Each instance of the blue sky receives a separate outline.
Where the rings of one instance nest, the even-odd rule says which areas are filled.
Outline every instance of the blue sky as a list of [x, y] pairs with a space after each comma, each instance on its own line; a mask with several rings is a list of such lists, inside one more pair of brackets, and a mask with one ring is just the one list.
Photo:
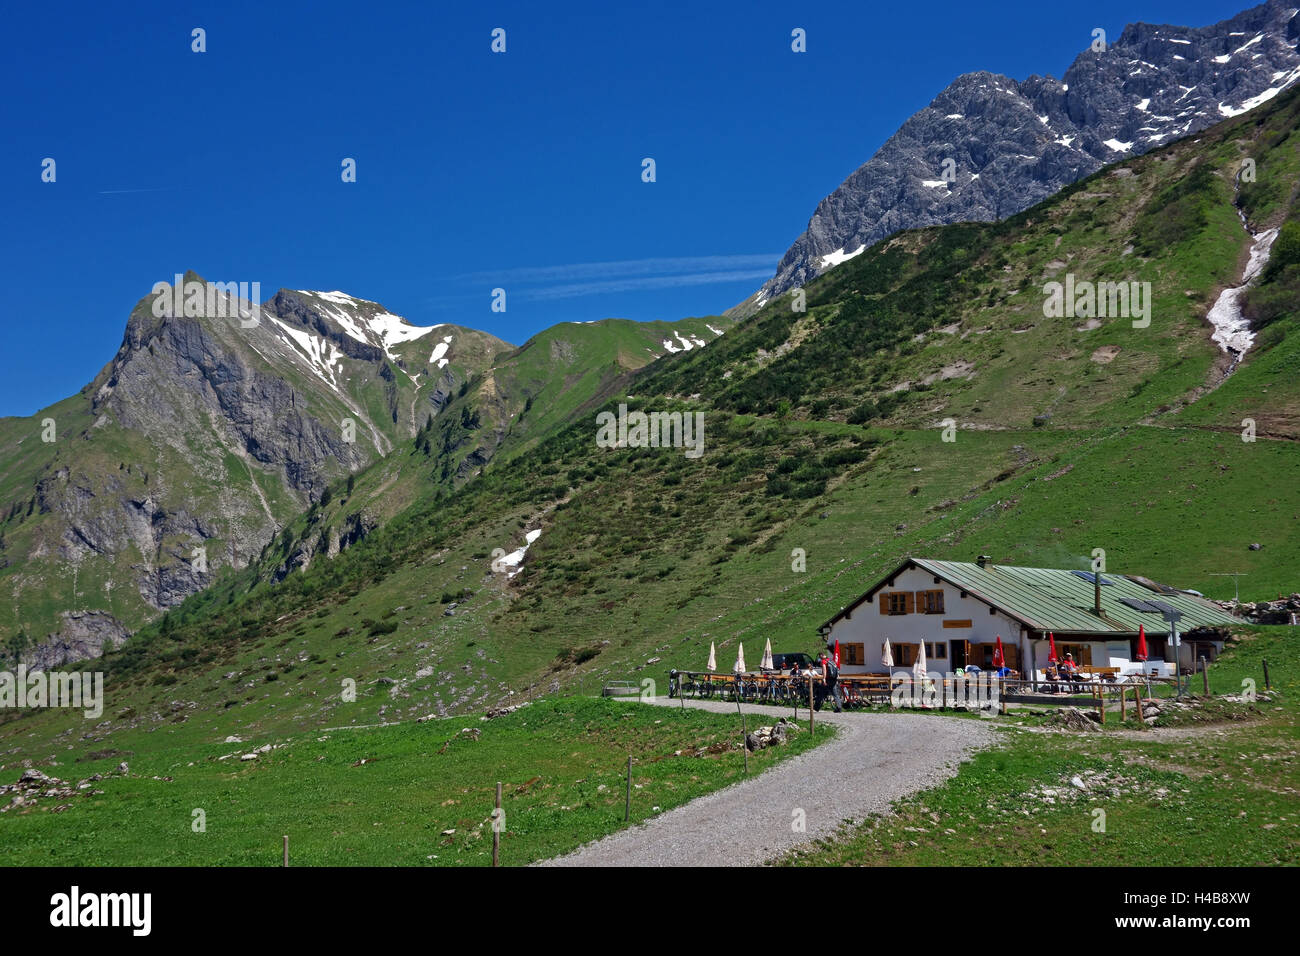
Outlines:
[[[555, 322], [616, 316], [649, 320], [718, 313], [754, 292], [805, 226], [814, 206], [959, 73], [982, 68], [1021, 79], [1032, 73], [1061, 75], [1099, 25], [1114, 39], [1128, 21], [1209, 25], [1250, 6], [1245, 0], [1103, 0], [1090, 4], [930, 2], [925, 4], [783, 3], [521, 4], [174, 2], [22, 4], [7, 11], [0, 70], [0, 200], [6, 315], [0, 379], [0, 415], [29, 414], [79, 389], [114, 355], [131, 306], [158, 281], [190, 268], [212, 280], [260, 282], [264, 299], [281, 287], [343, 291], [379, 302], [416, 323], [453, 322], [487, 330], [515, 344]], [[507, 312], [491, 312], [491, 288], [507, 289]], [[506, 29], [506, 53], [491, 53], [491, 30]], [[207, 53], [190, 51], [194, 27], [206, 29]], [[795, 26], [807, 31], [807, 53], [789, 49]], [[344, 157], [357, 160], [357, 183], [340, 180]], [[57, 182], [41, 183], [41, 162], [56, 159]], [[641, 182], [644, 157], [655, 158], [657, 182]]]

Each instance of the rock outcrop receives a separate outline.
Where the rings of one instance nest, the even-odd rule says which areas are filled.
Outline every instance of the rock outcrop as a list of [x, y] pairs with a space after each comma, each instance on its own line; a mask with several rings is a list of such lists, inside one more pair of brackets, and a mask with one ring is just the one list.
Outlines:
[[965, 73], [910, 119], [865, 163], [819, 204], [805, 231], [783, 257], [774, 276], [736, 311], [747, 312], [901, 230], [956, 222], [1000, 220], [1028, 208], [1105, 165], [1147, 152], [1258, 105], [1300, 80], [1300, 18], [1291, 0], [1272, 0], [1218, 24], [1202, 28], [1132, 24], [1112, 43], [1082, 52], [1061, 79], [1033, 75], [1023, 82], [988, 72]]

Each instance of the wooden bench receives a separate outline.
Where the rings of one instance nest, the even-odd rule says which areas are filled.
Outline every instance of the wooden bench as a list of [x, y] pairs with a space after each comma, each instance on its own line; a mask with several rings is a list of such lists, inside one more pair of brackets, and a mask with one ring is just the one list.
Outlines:
[[1081, 674], [1088, 676], [1096, 676], [1100, 679], [1113, 682], [1117, 679], [1120, 671], [1120, 667], [1104, 667], [1088, 665], [1080, 669]]

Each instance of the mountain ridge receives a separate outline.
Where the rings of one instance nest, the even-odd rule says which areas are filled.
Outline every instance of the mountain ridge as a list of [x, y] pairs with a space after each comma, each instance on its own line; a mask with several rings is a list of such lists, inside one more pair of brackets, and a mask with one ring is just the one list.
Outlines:
[[[118, 644], [141, 624], [209, 585], [222, 570], [246, 567], [295, 518], [319, 505], [331, 486], [359, 473], [424, 432], [458, 393], [484, 390], [483, 442], [463, 450], [451, 477], [466, 478], [505, 444], [531, 393], [553, 399], [562, 417], [567, 399], [541, 383], [550, 376], [540, 365], [527, 383], [511, 378], [523, 349], [482, 331], [451, 323], [416, 327], [376, 302], [343, 293], [280, 289], [259, 306], [189, 271], [172, 283], [159, 283], [130, 310], [118, 351], [80, 392], [30, 416], [0, 418], [0, 503], [0, 582], [11, 590], [12, 605], [0, 620], [8, 639], [26, 647], [29, 664], [47, 667]], [[592, 348], [610, 325], [594, 323], [532, 337], [530, 344], [551, 334], [549, 363], [620, 360], [630, 369], [682, 348], [664, 348], [666, 323], [626, 323], [623, 343], [610, 354]], [[288, 566], [305, 566], [318, 549], [331, 554], [363, 537], [421, 492], [423, 478], [389, 475], [400, 481], [290, 556]], [[699, 340], [703, 325], [678, 328]], [[45, 421], [54, 423], [49, 442], [41, 440]]]
[[1300, 80], [1300, 19], [1291, 0], [1270, 0], [1216, 24], [1200, 28], [1132, 23], [1102, 52], [1081, 52], [1060, 80], [1035, 74], [1022, 81], [985, 71], [962, 74], [901, 126], [874, 154], [819, 203], [804, 232], [784, 254], [773, 277], [727, 314], [743, 316], [900, 230], [965, 221], [997, 221], [1029, 207], [1105, 165], [1144, 152], [1262, 104]]

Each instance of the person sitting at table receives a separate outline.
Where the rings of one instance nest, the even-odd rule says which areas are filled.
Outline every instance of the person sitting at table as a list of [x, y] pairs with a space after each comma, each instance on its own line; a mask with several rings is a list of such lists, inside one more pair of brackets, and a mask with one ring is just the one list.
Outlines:
[[994, 671], [995, 675], [1000, 678], [1014, 678], [1017, 673], [1005, 665], [998, 668]]
[[1070, 653], [1067, 653], [1061, 664], [1062, 670], [1062, 679], [1071, 683], [1072, 690], [1076, 692], [1080, 692], [1079, 682], [1085, 679], [1081, 673], [1077, 664]]

